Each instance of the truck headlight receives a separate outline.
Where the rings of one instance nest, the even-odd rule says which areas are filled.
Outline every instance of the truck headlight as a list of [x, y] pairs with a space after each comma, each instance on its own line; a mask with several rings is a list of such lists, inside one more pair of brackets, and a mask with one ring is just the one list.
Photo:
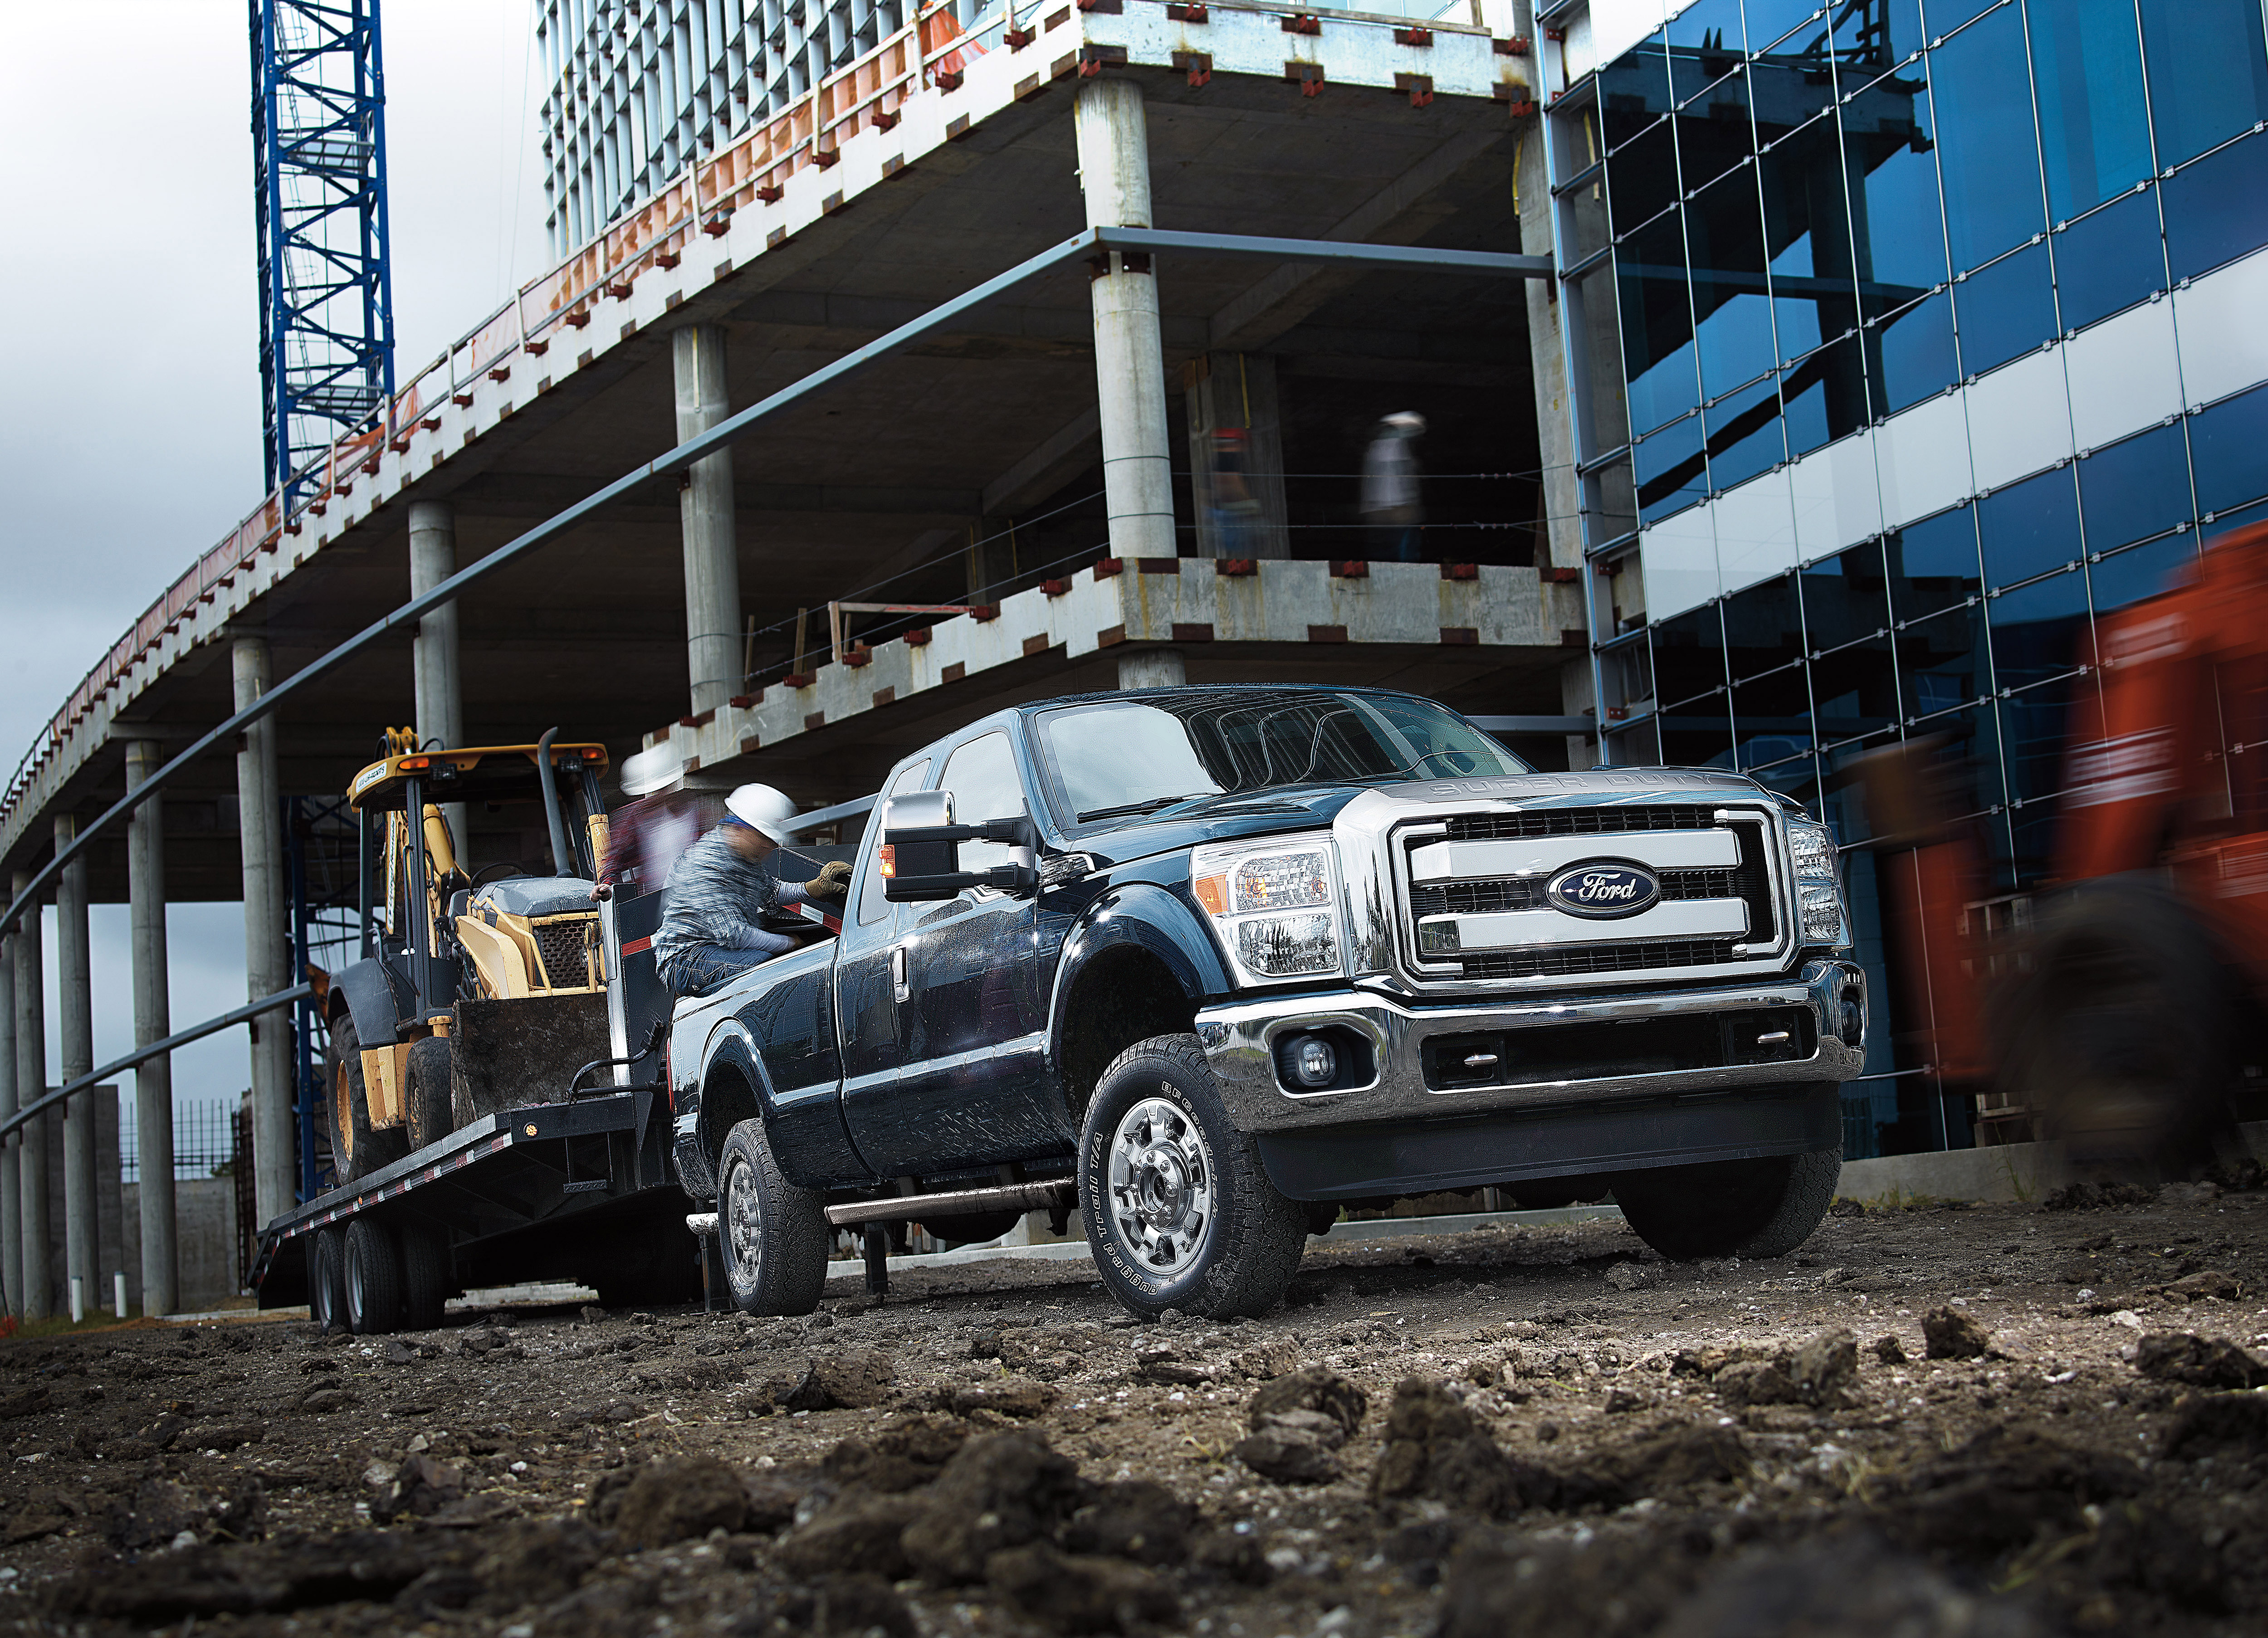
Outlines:
[[1837, 946], [1848, 943], [1846, 914], [1840, 890], [1837, 846], [1827, 826], [1808, 819], [1793, 819], [1787, 823], [1803, 944]]
[[1191, 858], [1192, 893], [1213, 922], [1233, 962], [1251, 979], [1263, 981], [1336, 974], [1344, 971], [1344, 959], [1336, 901], [1337, 861], [1329, 835], [1309, 834], [1253, 843], [1210, 845], [1195, 849]]

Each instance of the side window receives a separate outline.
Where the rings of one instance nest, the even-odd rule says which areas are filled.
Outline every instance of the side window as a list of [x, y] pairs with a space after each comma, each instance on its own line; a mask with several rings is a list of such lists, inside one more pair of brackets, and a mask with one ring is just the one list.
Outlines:
[[891, 908], [884, 897], [884, 883], [880, 872], [873, 868], [873, 856], [881, 841], [883, 808], [893, 796], [921, 789], [932, 763], [925, 758], [902, 770], [890, 781], [868, 820], [862, 843], [861, 881], [858, 921], [860, 925], [868, 925], [883, 919]]
[[[969, 824], [1023, 815], [1028, 811], [1008, 735], [1003, 731], [982, 736], [954, 751], [946, 766], [939, 788], [953, 793], [956, 822]], [[1011, 863], [1012, 850], [1006, 843], [968, 842], [960, 848], [961, 868], [965, 871], [981, 871]]]

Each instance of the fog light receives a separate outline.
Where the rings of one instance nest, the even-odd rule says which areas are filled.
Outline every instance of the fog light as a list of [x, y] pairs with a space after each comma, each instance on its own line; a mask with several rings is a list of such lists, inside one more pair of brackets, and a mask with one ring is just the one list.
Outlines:
[[1846, 1046], [1856, 1048], [1862, 1044], [1865, 1022], [1863, 1007], [1855, 990], [1847, 989], [1841, 993], [1839, 1006], [1838, 1035]]
[[1327, 1086], [1337, 1076], [1337, 1053], [1329, 1041], [1318, 1036], [1306, 1036], [1293, 1042], [1288, 1056], [1292, 1077], [1306, 1087], [1317, 1088]]

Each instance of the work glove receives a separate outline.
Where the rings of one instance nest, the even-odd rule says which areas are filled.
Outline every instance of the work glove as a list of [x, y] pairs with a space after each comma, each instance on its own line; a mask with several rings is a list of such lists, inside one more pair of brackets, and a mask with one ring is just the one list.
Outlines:
[[803, 885], [806, 896], [812, 900], [842, 900], [845, 895], [851, 868], [848, 862], [836, 861], [825, 864], [819, 875]]

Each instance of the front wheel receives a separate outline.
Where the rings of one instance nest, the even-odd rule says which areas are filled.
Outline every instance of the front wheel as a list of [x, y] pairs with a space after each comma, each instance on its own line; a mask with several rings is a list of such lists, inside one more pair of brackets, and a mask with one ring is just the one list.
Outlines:
[[351, 1015], [342, 1012], [331, 1026], [328, 1068], [331, 1091], [330, 1110], [335, 1172], [342, 1183], [357, 1180], [408, 1153], [406, 1131], [401, 1127], [380, 1130], [372, 1127], [357, 1032]]
[[1726, 1257], [1767, 1258], [1782, 1256], [1802, 1244], [1818, 1226], [1832, 1202], [1841, 1168], [1840, 1148], [1811, 1153], [1647, 1169], [1615, 1175], [1613, 1193], [1631, 1228], [1652, 1247], [1673, 1261]]
[[440, 1141], [455, 1129], [451, 1090], [451, 1044], [448, 1039], [436, 1036], [418, 1039], [409, 1047], [404, 1076], [408, 1147], [412, 1153]]
[[1152, 1317], [1169, 1308], [1215, 1319], [1264, 1314], [1279, 1302], [1299, 1264], [1309, 1227], [1308, 1208], [1277, 1192], [1264, 1172], [1256, 1140], [1233, 1128], [1204, 1054], [1193, 1034], [1153, 1037], [1125, 1050], [1104, 1073], [1087, 1106], [1082, 1134], [1079, 1191], [1084, 1226], [1102, 1279], [1126, 1308]]
[[789, 1184], [772, 1155], [762, 1119], [751, 1118], [737, 1122], [726, 1138], [718, 1164], [718, 1238], [727, 1284], [736, 1305], [750, 1315], [802, 1315], [814, 1311], [824, 1289], [830, 1238], [821, 1194]]

